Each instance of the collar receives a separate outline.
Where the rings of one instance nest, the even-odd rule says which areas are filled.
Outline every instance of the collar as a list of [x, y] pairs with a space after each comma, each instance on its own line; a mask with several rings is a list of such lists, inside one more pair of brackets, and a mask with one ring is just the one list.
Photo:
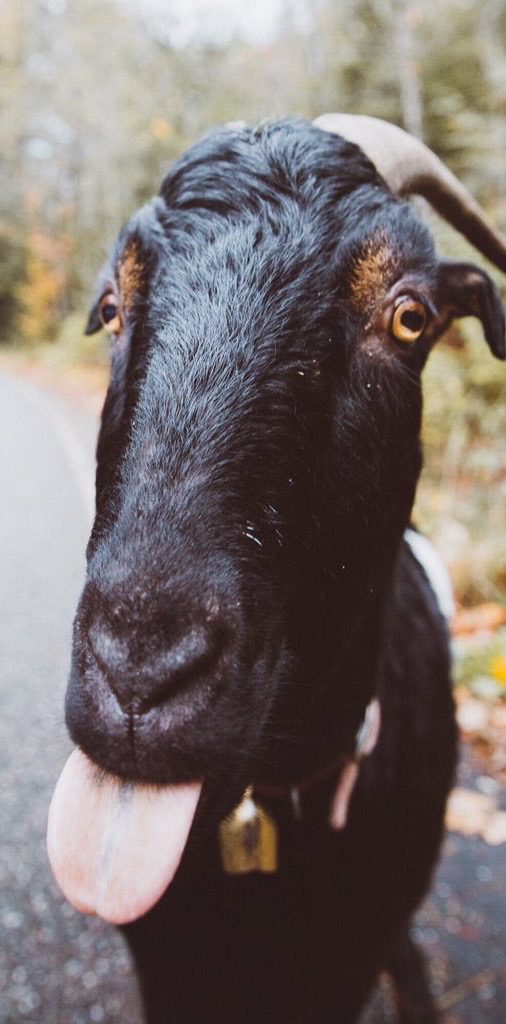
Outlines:
[[336, 832], [346, 827], [349, 805], [358, 779], [361, 760], [373, 753], [378, 740], [381, 726], [381, 710], [379, 700], [374, 697], [366, 707], [363, 719], [355, 737], [354, 751], [352, 755], [341, 755], [327, 767], [291, 786], [254, 786], [254, 793], [272, 798], [289, 798], [292, 804], [295, 816], [298, 820], [302, 820], [301, 796], [329, 778], [338, 770], [338, 776], [330, 807], [329, 824]]
[[362, 760], [373, 752], [377, 744], [381, 726], [381, 707], [377, 698], [373, 698], [366, 708], [364, 718], [356, 736], [354, 756], [347, 759], [338, 780], [331, 805], [329, 823], [332, 828], [337, 831], [343, 830], [347, 822], [349, 804], [358, 779], [360, 764]]
[[[226, 874], [246, 874], [256, 870], [267, 874], [278, 870], [278, 829], [275, 821], [262, 805], [256, 803], [253, 787], [248, 786], [240, 803], [219, 825], [219, 841], [222, 865]], [[335, 789], [332, 797], [328, 821], [331, 828], [339, 832], [346, 826], [350, 801], [358, 778], [360, 762], [375, 749], [380, 729], [380, 705], [375, 697], [367, 706], [363, 720], [356, 736], [353, 754], [340, 759], [340, 768]], [[272, 796], [290, 796], [296, 819], [301, 819], [300, 792], [308, 790], [324, 779], [330, 777], [337, 767], [335, 763], [326, 770], [301, 782], [297, 786], [287, 787], [257, 788], [256, 792]]]

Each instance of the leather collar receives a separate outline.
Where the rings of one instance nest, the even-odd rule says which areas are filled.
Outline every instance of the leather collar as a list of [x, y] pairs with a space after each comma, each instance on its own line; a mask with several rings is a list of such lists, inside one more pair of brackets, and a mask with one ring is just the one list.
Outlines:
[[330, 808], [329, 823], [334, 830], [342, 830], [347, 822], [349, 804], [358, 779], [360, 762], [372, 753], [378, 741], [381, 725], [381, 711], [378, 699], [374, 697], [366, 707], [363, 720], [356, 735], [353, 755], [342, 754], [327, 767], [295, 784], [282, 786], [263, 785], [254, 787], [254, 793], [276, 799], [283, 799], [287, 798], [291, 801], [295, 816], [298, 820], [302, 820], [301, 796], [328, 779], [338, 771], [338, 776]]

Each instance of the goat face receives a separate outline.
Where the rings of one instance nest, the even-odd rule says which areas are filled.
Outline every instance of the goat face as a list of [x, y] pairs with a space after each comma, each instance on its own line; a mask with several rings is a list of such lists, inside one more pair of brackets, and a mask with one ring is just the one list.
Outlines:
[[319, 730], [321, 758], [326, 758], [325, 723], [320, 720], [321, 693], [332, 694], [332, 750], [349, 748], [372, 688], [383, 594], [412, 504], [419, 468], [420, 372], [432, 344], [460, 308], [454, 294], [464, 287], [436, 258], [430, 236], [409, 206], [392, 195], [362, 151], [342, 139], [301, 122], [283, 122], [258, 130], [224, 131], [199, 143], [167, 174], [160, 195], [132, 219], [120, 236], [90, 317], [89, 332], [103, 323], [112, 330], [112, 372], [98, 444], [97, 515], [88, 551], [88, 576], [77, 614], [67, 717], [72, 736], [97, 763], [122, 777], [166, 783], [242, 769], [258, 779], [303, 771], [311, 737]]

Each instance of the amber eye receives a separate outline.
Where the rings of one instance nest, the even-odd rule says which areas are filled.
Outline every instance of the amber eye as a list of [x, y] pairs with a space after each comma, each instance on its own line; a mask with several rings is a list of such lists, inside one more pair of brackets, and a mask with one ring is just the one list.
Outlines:
[[411, 343], [417, 340], [422, 334], [427, 324], [428, 318], [428, 313], [426, 307], [419, 301], [408, 296], [402, 296], [397, 301], [392, 320], [391, 331], [396, 340], [406, 343]]
[[112, 334], [116, 334], [121, 331], [122, 325], [118, 304], [114, 293], [108, 293], [102, 299], [100, 303], [100, 319], [106, 331]]

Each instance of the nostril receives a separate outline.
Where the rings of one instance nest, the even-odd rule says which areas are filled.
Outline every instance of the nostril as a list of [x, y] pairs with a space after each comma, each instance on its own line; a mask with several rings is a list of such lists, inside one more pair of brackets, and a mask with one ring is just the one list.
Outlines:
[[129, 644], [127, 640], [114, 634], [103, 622], [94, 622], [90, 627], [88, 634], [89, 645], [94, 656], [101, 669], [108, 678], [119, 676], [128, 669], [131, 655]]
[[101, 617], [90, 624], [88, 631], [89, 649], [94, 661], [122, 707], [129, 712], [142, 713], [169, 700], [174, 695], [196, 683], [208, 681], [227, 643], [227, 632], [222, 623], [213, 622], [194, 625], [184, 633], [169, 638], [159, 629], [150, 632], [147, 627], [132, 628], [128, 635], [118, 635], [112, 629], [109, 621]]
[[153, 655], [144, 665], [141, 672], [143, 686], [139, 678], [139, 685], [133, 701], [136, 711], [143, 712], [156, 705], [164, 702], [172, 696], [195, 683], [202, 683], [216, 664], [225, 646], [225, 629], [211, 629], [203, 627], [196, 627], [183, 636], [168, 649]]
[[160, 666], [164, 664], [172, 676], [176, 677], [180, 673], [194, 672], [206, 668], [215, 658], [223, 646], [224, 636], [224, 630], [194, 629], [183, 637], [176, 643], [162, 656]]

